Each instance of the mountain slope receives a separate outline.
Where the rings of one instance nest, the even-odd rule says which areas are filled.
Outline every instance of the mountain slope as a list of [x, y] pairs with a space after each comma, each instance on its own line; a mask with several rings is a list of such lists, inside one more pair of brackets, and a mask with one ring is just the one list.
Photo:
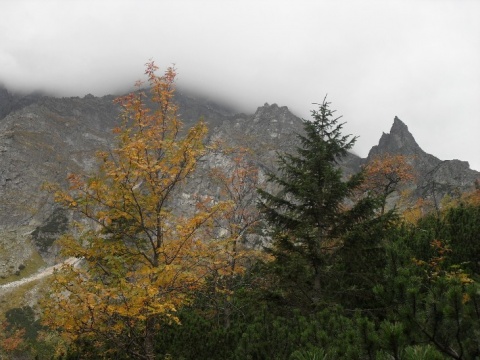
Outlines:
[[[8, 276], [29, 258], [33, 252], [38, 251], [51, 263], [55, 262], [51, 246], [54, 239], [64, 230], [68, 220], [66, 214], [55, 206], [50, 195], [40, 189], [44, 182], [64, 183], [69, 172], [91, 172], [96, 166], [94, 155], [98, 149], [108, 149], [113, 143], [112, 129], [117, 125], [119, 109], [113, 102], [112, 95], [99, 98], [90, 95], [80, 98], [55, 98], [43, 96], [21, 97], [12, 95], [0, 89], [0, 114], [5, 114], [0, 123], [0, 276]], [[298, 144], [296, 134], [303, 132], [302, 120], [294, 115], [284, 106], [264, 104], [253, 114], [237, 114], [229, 108], [190, 94], [178, 92], [176, 98], [186, 127], [203, 117], [210, 127], [209, 140], [222, 141], [234, 148], [244, 147], [252, 149], [252, 158], [263, 174], [275, 170], [277, 152], [294, 152]], [[362, 165], [374, 156], [385, 153], [412, 155], [412, 164], [419, 175], [414, 186], [416, 196], [430, 197], [438, 201], [446, 194], [465, 191], [473, 187], [473, 182], [480, 177], [479, 173], [469, 169], [468, 163], [456, 160], [442, 161], [424, 152], [416, 142], [406, 125], [396, 117], [389, 134], [383, 134], [378, 145], [373, 147], [367, 159], [363, 159], [351, 154], [339, 164], [346, 176], [359, 170]], [[209, 181], [205, 178], [195, 183], [196, 191], [209, 191]], [[204, 171], [212, 159], [206, 159]]]

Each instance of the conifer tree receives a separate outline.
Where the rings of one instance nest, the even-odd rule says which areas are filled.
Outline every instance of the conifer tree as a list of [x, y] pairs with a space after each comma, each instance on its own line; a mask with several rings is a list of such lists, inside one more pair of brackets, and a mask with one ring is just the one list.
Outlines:
[[[341, 134], [344, 123], [339, 122], [340, 117], [335, 117], [325, 97], [318, 110], [312, 111], [313, 121], [304, 121], [305, 135], [298, 135], [300, 143], [296, 154], [279, 155], [279, 174], [269, 174], [269, 182], [278, 187], [279, 191], [275, 194], [259, 189], [259, 206], [272, 230], [273, 245], [272, 250], [276, 258], [276, 263], [285, 269], [283, 274], [293, 280], [293, 287], [299, 289], [301, 284], [306, 289], [299, 291], [315, 304], [323, 295], [326, 275], [325, 271], [330, 260], [344, 246], [347, 235], [355, 230], [357, 225], [363, 223], [374, 216], [374, 210], [378, 203], [372, 198], [366, 196], [353, 204], [349, 199], [355, 190], [363, 183], [363, 173], [356, 174], [347, 179], [343, 178], [338, 162], [355, 143], [356, 137]], [[299, 266], [308, 272], [295, 277], [295, 272], [299, 270]]]

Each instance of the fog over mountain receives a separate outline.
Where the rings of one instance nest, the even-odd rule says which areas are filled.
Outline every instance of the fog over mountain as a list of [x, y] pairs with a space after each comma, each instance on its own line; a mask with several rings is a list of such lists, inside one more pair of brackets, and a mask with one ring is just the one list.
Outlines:
[[395, 116], [405, 120], [426, 151], [445, 159], [457, 158], [469, 161], [472, 168], [480, 169], [477, 137], [480, 132], [480, 43], [477, 38], [480, 31], [480, 2], [451, 0], [399, 1], [275, 1], [146, 1], [58, 1], [7, 0], [0, 2], [2, 18], [0, 25], [0, 82], [12, 91], [43, 90], [58, 96], [82, 96], [91, 93], [97, 96], [124, 92], [142, 75], [144, 63], [153, 58], [163, 68], [172, 64], [178, 68], [180, 86], [220, 99], [247, 113], [254, 112], [257, 106], [265, 102], [288, 106], [297, 116], [308, 118], [313, 102], [321, 102], [325, 94], [347, 122], [346, 131], [360, 136], [355, 149], [359, 155], [366, 156], [371, 146], [390, 126], [390, 120]]

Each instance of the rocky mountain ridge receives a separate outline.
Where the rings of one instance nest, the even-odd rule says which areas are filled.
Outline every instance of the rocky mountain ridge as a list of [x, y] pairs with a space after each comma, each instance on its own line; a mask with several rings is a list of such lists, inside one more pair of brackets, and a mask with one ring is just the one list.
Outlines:
[[[119, 107], [113, 103], [113, 96], [96, 97], [89, 95], [82, 98], [55, 98], [41, 95], [23, 96], [13, 95], [4, 89], [0, 89], [0, 276], [7, 276], [18, 269], [33, 253], [40, 251], [45, 260], [52, 263], [56, 260], [50, 257], [53, 239], [64, 230], [68, 220], [65, 214], [55, 206], [49, 194], [41, 190], [42, 184], [48, 182], [64, 184], [68, 173], [83, 173], [95, 170], [95, 151], [113, 146], [114, 140], [111, 130], [118, 124]], [[253, 114], [237, 114], [229, 108], [186, 93], [178, 92], [176, 97], [184, 123], [188, 126], [202, 117], [210, 125], [209, 141], [225, 141], [229, 146], [250, 148], [252, 152], [252, 158], [263, 174], [275, 170], [277, 152], [294, 152], [298, 143], [296, 135], [303, 132], [302, 120], [293, 114], [284, 106], [264, 104]], [[442, 161], [422, 150], [404, 123], [396, 117], [389, 134], [383, 134], [378, 144], [372, 148], [366, 160], [350, 153], [339, 165], [346, 175], [356, 172], [370, 159], [377, 155], [386, 153], [412, 155], [412, 164], [419, 176], [414, 188], [417, 196], [432, 197], [437, 202], [446, 194], [466, 191], [473, 188], [474, 181], [480, 177], [480, 173], [470, 169], [467, 162], [456, 160]], [[196, 186], [204, 189], [210, 187], [207, 181], [198, 181]]]
[[407, 125], [402, 122], [396, 115], [391, 129], [389, 134], [383, 133], [379, 141], [378, 145], [372, 147], [365, 162], [367, 162], [376, 156], [387, 153], [404, 155], [409, 158], [414, 169], [417, 180], [414, 188], [416, 197], [420, 197], [432, 200], [437, 207], [441, 199], [446, 195], [454, 195], [470, 190], [479, 178], [480, 173], [471, 169], [468, 162], [459, 160], [441, 160], [432, 155], [427, 153], [421, 149], [408, 129]]

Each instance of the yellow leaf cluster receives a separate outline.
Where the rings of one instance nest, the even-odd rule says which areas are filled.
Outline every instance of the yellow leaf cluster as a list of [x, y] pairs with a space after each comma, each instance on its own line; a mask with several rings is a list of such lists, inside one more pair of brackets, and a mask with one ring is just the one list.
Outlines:
[[364, 168], [364, 171], [366, 180], [362, 186], [362, 190], [370, 192], [385, 199], [388, 196], [395, 191], [397, 191], [400, 185], [407, 184], [415, 179], [414, 171], [411, 164], [413, 158], [403, 155], [384, 154], [375, 157], [369, 161]]
[[[446, 268], [444, 264], [448, 254], [452, 251], [449, 246], [440, 240], [436, 239], [431, 242], [430, 245], [434, 253], [434, 255], [427, 261], [420, 260], [413, 258], [413, 263], [423, 269], [429, 281], [435, 281], [441, 278], [461, 284], [462, 286], [475, 283], [474, 282], [467, 273], [463, 271], [460, 265], [453, 265], [447, 268]], [[463, 296], [464, 301], [468, 301], [469, 297], [465, 292], [464, 297]]]

